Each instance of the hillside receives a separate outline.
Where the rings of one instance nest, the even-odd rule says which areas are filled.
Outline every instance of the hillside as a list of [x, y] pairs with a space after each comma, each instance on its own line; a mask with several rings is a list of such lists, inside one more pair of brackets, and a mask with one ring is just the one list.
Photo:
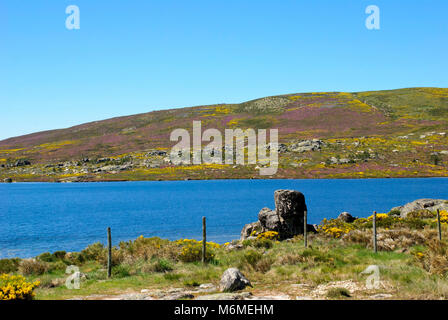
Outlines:
[[434, 88], [410, 88], [396, 90], [350, 93], [337, 92], [303, 93], [268, 97], [237, 104], [223, 104], [158, 111], [88, 123], [65, 129], [46, 131], [0, 141], [0, 180], [11, 178], [15, 181], [86, 181], [237, 178], [262, 178], [254, 166], [216, 165], [172, 165], [166, 153], [175, 143], [168, 140], [173, 129], [184, 128], [191, 131], [193, 120], [202, 120], [202, 129], [216, 128], [223, 132], [225, 128], [278, 128], [281, 146], [279, 157], [280, 168], [274, 178], [327, 178], [448, 176], [448, 138], [446, 134], [448, 126], [448, 89]]

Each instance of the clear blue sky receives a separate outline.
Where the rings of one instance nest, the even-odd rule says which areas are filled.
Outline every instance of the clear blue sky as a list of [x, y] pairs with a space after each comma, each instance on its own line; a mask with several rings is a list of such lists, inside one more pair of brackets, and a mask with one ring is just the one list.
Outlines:
[[[407, 1], [403, 0], [306, 0], [268, 0], [159, 0], [155, 1], [49, 0], [0, 0], [0, 139], [43, 130], [67, 127], [85, 122], [160, 109], [227, 102], [240, 102], [264, 96], [307, 91], [359, 91], [421, 86], [448, 87], [448, 0]], [[365, 26], [365, 8], [373, 3], [381, 9], [381, 30], [368, 30]], [[65, 25], [65, 8], [72, 3], [80, 7], [81, 30], [66, 30]]]

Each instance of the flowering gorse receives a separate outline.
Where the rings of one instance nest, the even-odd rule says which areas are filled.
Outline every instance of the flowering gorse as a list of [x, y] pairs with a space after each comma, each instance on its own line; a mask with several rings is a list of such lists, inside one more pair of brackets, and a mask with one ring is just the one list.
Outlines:
[[25, 278], [20, 275], [0, 274], [0, 300], [31, 300], [34, 295], [33, 290], [41, 283], [38, 281], [32, 282], [27, 282]]

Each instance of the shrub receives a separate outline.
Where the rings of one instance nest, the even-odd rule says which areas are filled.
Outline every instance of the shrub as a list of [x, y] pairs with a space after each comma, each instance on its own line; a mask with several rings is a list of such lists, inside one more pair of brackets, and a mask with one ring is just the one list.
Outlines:
[[23, 276], [18, 275], [14, 275], [2, 274], [0, 277], [0, 300], [31, 300], [34, 295], [34, 289], [40, 284], [39, 281], [32, 282], [27, 282]]
[[390, 217], [391, 216], [398, 216], [398, 218], [401, 214], [401, 211], [397, 209], [393, 209], [395, 210], [392, 210], [388, 213]]
[[13, 259], [0, 259], [0, 273], [7, 273], [16, 272], [18, 269], [20, 263], [20, 259], [16, 258], [11, 258]]
[[65, 258], [66, 254], [67, 254], [66, 251], [55, 251], [53, 254], [53, 256], [57, 259], [61, 260]]
[[127, 265], [123, 265], [122, 264], [112, 267], [112, 276], [116, 278], [122, 278], [130, 276], [130, 267]]
[[417, 218], [422, 219], [433, 218], [435, 217], [435, 213], [431, 212], [430, 210], [424, 209], [423, 210], [419, 210], [413, 211], [407, 214], [406, 218]]
[[46, 252], [41, 254], [36, 258], [39, 260], [45, 262], [52, 262], [56, 261], [55, 257], [50, 253], [48, 252]]
[[87, 247], [83, 250], [82, 249], [81, 253], [86, 261], [101, 261], [105, 259], [106, 253], [106, 249], [102, 243], [98, 242], [93, 244], [92, 244]]
[[[183, 262], [197, 262], [202, 260], [202, 241], [198, 241], [189, 239], [182, 239], [175, 242], [182, 248], [180, 253], [178, 256], [179, 260]], [[215, 254], [213, 248], [219, 247], [219, 244], [211, 243], [207, 242], [206, 254], [205, 261], [211, 261], [215, 258]]]
[[45, 262], [40, 261], [35, 259], [25, 259], [20, 262], [19, 268], [19, 272], [24, 275], [40, 275], [44, 273], [48, 270], [48, 264]]
[[274, 231], [268, 231], [261, 233], [257, 235], [257, 240], [278, 240], [279, 236], [279, 233]]
[[260, 239], [262, 240], [257, 240], [253, 242], [253, 246], [257, 248], [262, 248], [269, 249], [273, 247], [273, 241], [266, 239]]
[[161, 258], [171, 260], [175, 260], [179, 256], [180, 250], [178, 243], [162, 239], [157, 237], [149, 238], [145, 238], [141, 236], [134, 241], [120, 242], [119, 247], [120, 252], [122, 255], [123, 261], [130, 263], [142, 259], [146, 261], [149, 260]]
[[329, 219], [331, 220], [324, 219], [321, 224], [318, 228], [318, 232], [320, 232], [324, 234], [329, 235], [335, 238], [339, 238], [353, 230], [354, 228], [353, 224], [347, 223], [342, 221], [338, 219]]
[[402, 223], [407, 226], [411, 229], [423, 229], [427, 224], [426, 222], [419, 218], [407, 218], [402, 220]]
[[167, 260], [163, 259], [158, 259], [158, 260], [146, 267], [146, 266], [141, 270], [144, 272], [160, 272], [158, 273], [164, 272], [168, 272], [173, 270], [173, 267], [171, 262]]
[[258, 261], [259, 261], [262, 259], [263, 255], [257, 251], [253, 250], [249, 250], [245, 252], [243, 258], [243, 262], [248, 264], [253, 268], [255, 268], [256, 265]]
[[434, 239], [427, 242], [427, 250], [423, 253], [417, 253], [417, 257], [423, 268], [432, 274], [438, 274], [444, 276], [448, 276], [448, 247], [446, 243], [442, 243], [439, 241]]

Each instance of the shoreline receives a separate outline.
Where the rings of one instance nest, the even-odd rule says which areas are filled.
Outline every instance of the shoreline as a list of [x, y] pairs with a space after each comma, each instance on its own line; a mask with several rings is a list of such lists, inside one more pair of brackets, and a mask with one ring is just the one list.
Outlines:
[[226, 180], [233, 181], [246, 181], [255, 180], [272, 181], [279, 180], [277, 181], [294, 180], [309, 180], [307, 181], [316, 180], [374, 180], [385, 179], [383, 180], [392, 179], [448, 179], [448, 176], [403, 176], [399, 177], [351, 177], [329, 178], [261, 178], [225, 178], [203, 179], [196, 179], [192, 178], [184, 179], [171, 179], [133, 180], [97, 180], [75, 181], [45, 181], [41, 180], [37, 181], [16, 181], [8, 182], [0, 181], [0, 184], [34, 183], [64, 184], [69, 184], [73, 183], [77, 184], [90, 183], [106, 183], [129, 182], [177, 182], [200, 181], [222, 181]]

